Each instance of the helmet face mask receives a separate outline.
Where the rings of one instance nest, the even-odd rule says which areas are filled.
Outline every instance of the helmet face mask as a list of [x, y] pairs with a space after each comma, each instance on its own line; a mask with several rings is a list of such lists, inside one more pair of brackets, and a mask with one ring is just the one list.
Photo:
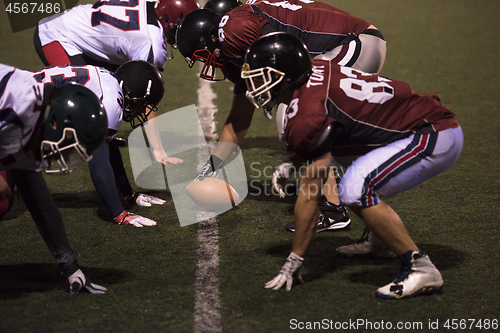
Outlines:
[[258, 108], [262, 107], [267, 112], [263, 113], [269, 118], [268, 114], [275, 104], [278, 96], [287, 94], [292, 92], [307, 81], [312, 72], [312, 62], [306, 47], [302, 41], [293, 35], [282, 32], [276, 32], [261, 37], [252, 43], [245, 54], [245, 62], [241, 70], [241, 78], [245, 80], [247, 87], [246, 96], [254, 106]]
[[[131, 124], [132, 128], [136, 128], [146, 122], [151, 112], [156, 112], [158, 109], [158, 105], [149, 104], [147, 100], [151, 93], [152, 80], [148, 80], [145, 94], [141, 97], [137, 97], [133, 96], [133, 92], [128, 91], [124, 93], [123, 120]], [[122, 86], [123, 82], [121, 80], [120, 85], [123, 91], [124, 90]]]
[[[75, 129], [67, 127], [63, 131], [63, 137], [57, 142], [46, 140], [42, 140], [41, 147], [42, 155], [41, 157], [45, 172], [53, 174], [68, 173], [72, 171], [72, 167], [82, 162], [88, 162], [92, 157], [92, 155], [87, 154], [86, 148], [79, 142]], [[58, 163], [58, 168], [54, 169], [50, 163], [53, 159]]]
[[281, 83], [284, 78], [285, 73], [270, 67], [256, 68], [258, 69], [250, 70], [249, 64], [245, 64], [242, 68], [241, 77], [245, 80], [247, 87], [246, 96], [256, 108], [261, 108], [265, 107], [269, 109], [274, 106], [276, 97], [273, 93], [273, 89]]
[[[223, 56], [218, 43], [218, 27], [221, 16], [210, 9], [205, 8], [196, 10], [188, 14], [182, 21], [177, 30], [176, 37], [177, 46], [179, 51], [185, 59], [191, 69], [198, 60], [204, 64], [200, 74], [201, 78], [212, 81], [219, 81], [225, 79], [224, 64]], [[222, 69], [223, 78], [216, 78], [216, 68]]]
[[[81, 162], [87, 162], [91, 159], [93, 151], [103, 142], [107, 134], [108, 126], [107, 114], [100, 100], [92, 91], [85, 87], [77, 84], [71, 83], [55, 88], [49, 97], [43, 119], [40, 149], [42, 165], [46, 173], [68, 173], [72, 171], [72, 167]], [[57, 165], [50, 163], [56, 161]]]
[[204, 63], [199, 77], [211, 81], [221, 81], [225, 79], [225, 75], [223, 78], [216, 78], [216, 68], [223, 68], [223, 62], [219, 59], [220, 51], [221, 50], [217, 49], [213, 52], [211, 52], [207, 49], [199, 49], [194, 52], [192, 58], [186, 58], [189, 67], [192, 68], [197, 61]]

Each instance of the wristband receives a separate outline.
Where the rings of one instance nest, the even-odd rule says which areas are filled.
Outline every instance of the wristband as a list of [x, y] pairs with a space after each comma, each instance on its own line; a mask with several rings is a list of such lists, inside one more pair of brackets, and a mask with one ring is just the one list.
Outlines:
[[124, 210], [121, 214], [114, 218], [114, 221], [119, 224], [121, 225], [124, 221], [125, 219], [128, 215], [128, 213]]

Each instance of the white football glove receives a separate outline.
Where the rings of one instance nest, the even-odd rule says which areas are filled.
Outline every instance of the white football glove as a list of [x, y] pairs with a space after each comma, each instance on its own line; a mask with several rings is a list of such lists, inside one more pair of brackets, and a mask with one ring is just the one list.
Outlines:
[[143, 217], [139, 215], [136, 215], [132, 213], [128, 213], [124, 211], [124, 212], [114, 219], [118, 224], [128, 225], [132, 225], [136, 227], [151, 226], [153, 226], [157, 224], [157, 222], [153, 220]]
[[68, 280], [70, 284], [70, 294], [72, 298], [78, 296], [80, 291], [84, 288], [92, 294], [104, 294], [108, 290], [104, 287], [90, 282], [90, 281], [83, 273], [79, 268], [78, 270], [69, 277]]
[[286, 282], [286, 290], [289, 291], [291, 290], [294, 278], [301, 283], [305, 283], [304, 282], [300, 274], [300, 270], [304, 259], [292, 252], [291, 252], [282, 268], [277, 276], [273, 279], [265, 284], [265, 288], [270, 289], [277, 290], [281, 288]]
[[143, 206], [148, 207], [152, 205], [153, 204], [163, 205], [166, 201], [158, 198], [156, 197], [141, 193], [141, 194], [138, 195], [136, 199], [136, 204], [140, 206]]
[[280, 198], [284, 198], [286, 195], [284, 191], [283, 192], [283, 187], [286, 181], [290, 176], [293, 167], [293, 163], [285, 158], [280, 166], [278, 166], [276, 170], [274, 172], [272, 178], [272, 184], [273, 188], [277, 191], [280, 197]]

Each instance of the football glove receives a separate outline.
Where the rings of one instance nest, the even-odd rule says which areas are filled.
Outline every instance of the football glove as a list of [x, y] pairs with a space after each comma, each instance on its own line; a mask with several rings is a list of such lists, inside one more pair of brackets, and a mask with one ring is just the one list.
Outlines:
[[67, 278], [70, 284], [70, 297], [77, 297], [82, 289], [86, 289], [89, 293], [94, 294], [104, 294], [108, 290], [104, 287], [90, 282], [90, 281], [83, 273], [80, 269], [79, 269]]
[[290, 176], [293, 167], [293, 163], [287, 159], [285, 158], [284, 158], [281, 165], [277, 167], [277, 168], [274, 172], [272, 178], [272, 185], [275, 191], [277, 191], [280, 197], [280, 198], [284, 198], [286, 195], [284, 191], [283, 192], [283, 187], [286, 181]]
[[300, 274], [300, 270], [304, 259], [292, 252], [291, 252], [282, 268], [277, 276], [273, 279], [265, 284], [265, 288], [270, 289], [277, 290], [281, 288], [286, 282], [286, 290], [289, 291], [291, 290], [294, 278], [301, 283], [305, 283], [304, 282]]
[[153, 204], [161, 205], [165, 203], [166, 201], [156, 197], [141, 193], [141, 194], [138, 195], [136, 199], [136, 204], [140, 206], [144, 206], [148, 207], [152, 205]]
[[200, 180], [200, 181], [208, 177], [216, 178], [219, 173], [221, 168], [224, 166], [224, 162], [221, 159], [214, 155], [211, 155], [207, 162], [206, 163], [199, 171], [197, 176], [194, 180]]
[[148, 195], [146, 194], [133, 192], [133, 193], [126, 197], [125, 200], [127, 200], [131, 205], [135, 204], [139, 206], [149, 207], [153, 204], [163, 205], [166, 201], [153, 196]]
[[157, 224], [157, 222], [153, 220], [137, 215], [123, 211], [120, 215], [115, 218], [114, 221], [121, 225], [121, 224], [126, 225], [132, 225], [136, 227], [151, 226], [153, 226]]

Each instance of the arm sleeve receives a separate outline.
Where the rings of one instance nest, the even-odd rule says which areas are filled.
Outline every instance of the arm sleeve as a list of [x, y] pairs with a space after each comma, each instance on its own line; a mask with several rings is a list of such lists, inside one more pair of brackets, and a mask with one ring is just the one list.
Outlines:
[[104, 203], [112, 218], [114, 218], [123, 212], [123, 207], [119, 197], [113, 169], [110, 160], [109, 141], [107, 140], [95, 150], [93, 157], [88, 163], [92, 181], [96, 189], [99, 196]]

